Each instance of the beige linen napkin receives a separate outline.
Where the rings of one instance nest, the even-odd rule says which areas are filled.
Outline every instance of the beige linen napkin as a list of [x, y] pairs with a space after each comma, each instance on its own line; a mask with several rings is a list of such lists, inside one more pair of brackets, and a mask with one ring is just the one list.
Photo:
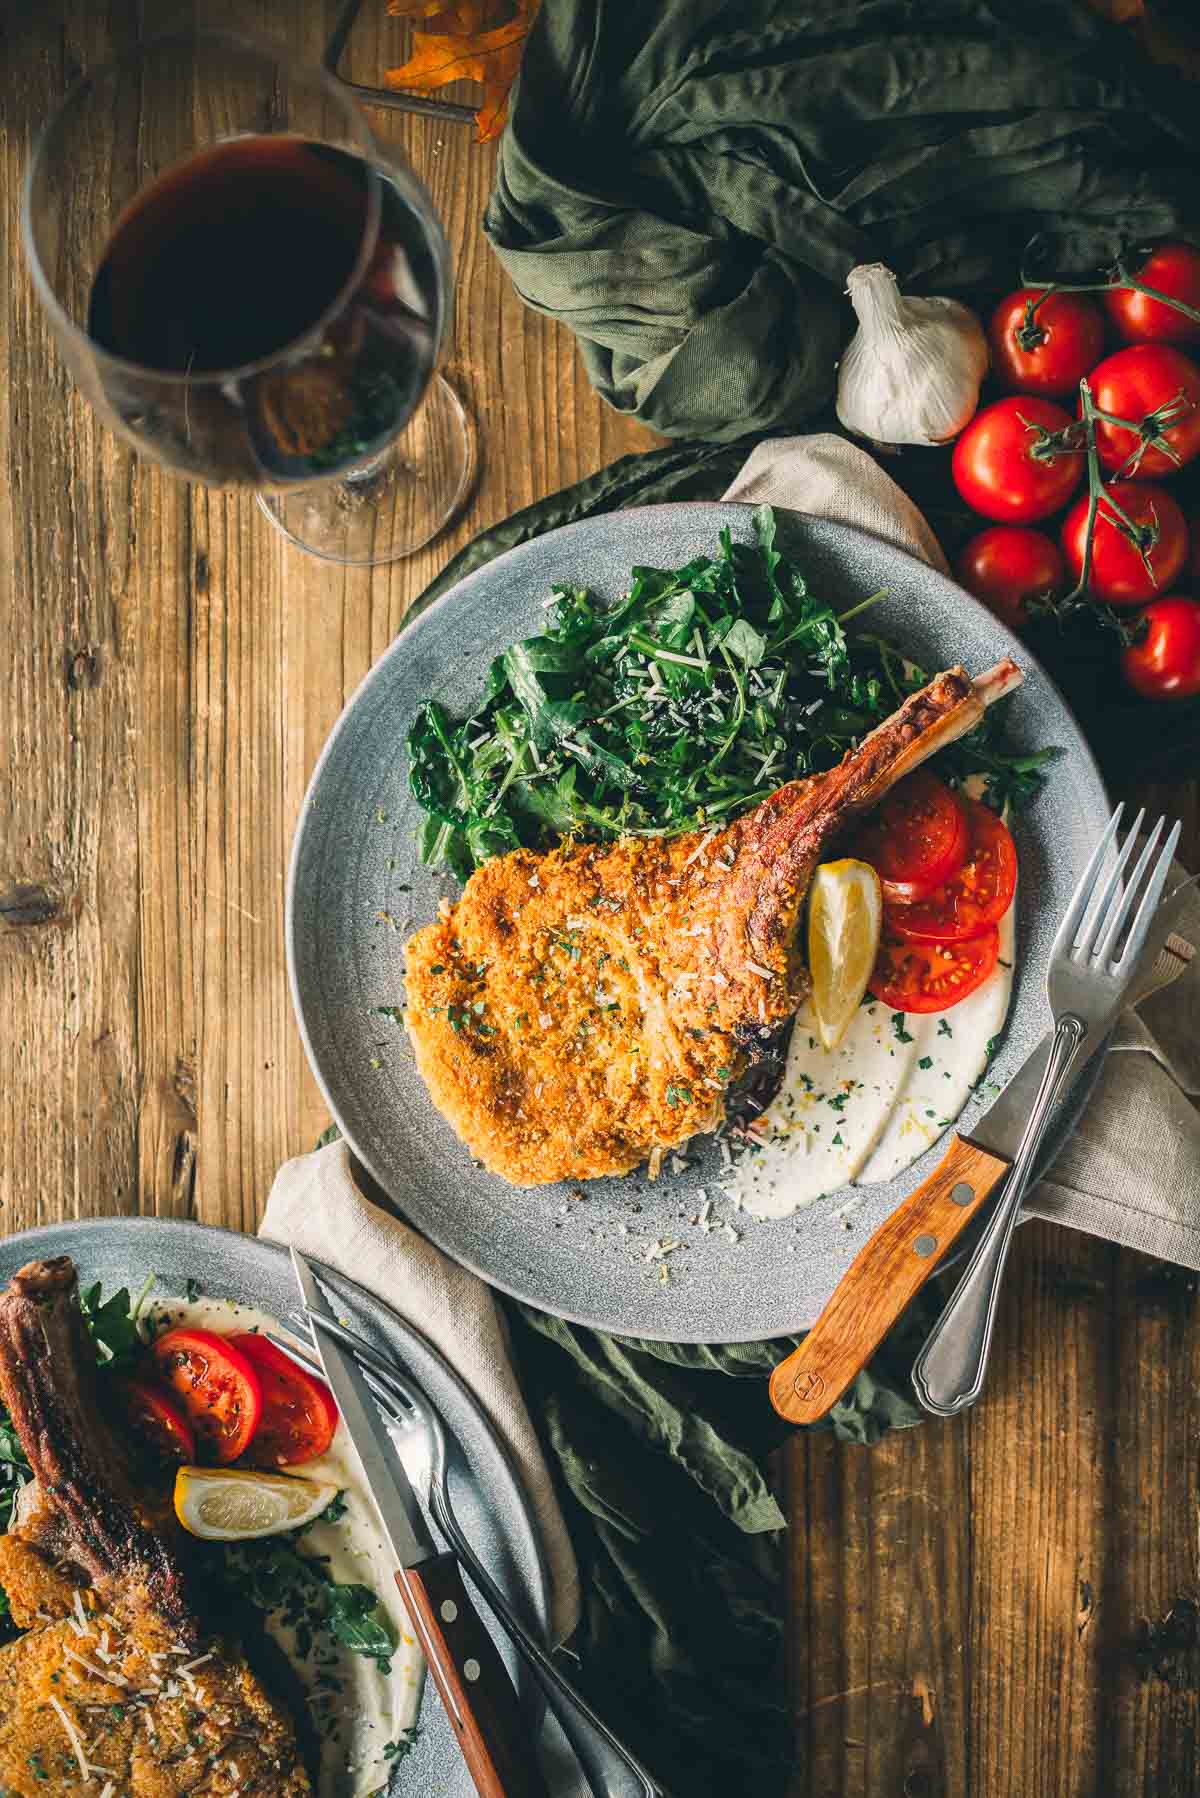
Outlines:
[[490, 1286], [455, 1263], [398, 1218], [371, 1202], [354, 1182], [346, 1143], [339, 1141], [283, 1164], [273, 1183], [260, 1233], [266, 1239], [295, 1247], [338, 1270], [381, 1299], [430, 1341], [474, 1394], [516, 1464], [536, 1519], [550, 1579], [552, 1639], [560, 1643], [572, 1633], [578, 1618], [579, 1592], [575, 1559], [548, 1472], [512, 1366], [505, 1329]]
[[[1188, 961], [1186, 954], [1159, 958], [1155, 991], [1120, 1019], [1095, 1092], [1079, 1126], [1025, 1204], [1025, 1211], [1200, 1270], [1200, 1114], [1190, 1101], [1200, 1094], [1200, 954]], [[946, 560], [925, 518], [868, 453], [836, 436], [820, 435], [765, 441], [753, 451], [724, 498], [749, 503], [768, 503], [864, 529], [944, 571]], [[1175, 927], [1186, 944], [1200, 944], [1200, 894], [1192, 894]]]

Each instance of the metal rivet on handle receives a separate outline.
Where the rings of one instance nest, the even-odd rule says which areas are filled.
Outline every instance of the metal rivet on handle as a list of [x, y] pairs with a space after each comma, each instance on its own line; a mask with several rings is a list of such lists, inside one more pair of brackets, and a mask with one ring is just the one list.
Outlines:
[[454, 1622], [458, 1615], [458, 1607], [453, 1600], [447, 1599], [440, 1605], [440, 1617], [447, 1622]]
[[926, 1234], [918, 1237], [913, 1244], [914, 1251], [920, 1258], [929, 1258], [937, 1248], [937, 1238]]
[[475, 1658], [468, 1658], [463, 1665], [463, 1673], [467, 1681], [474, 1682], [480, 1677], [481, 1669], [480, 1663]]
[[960, 1207], [964, 1207], [972, 1202], [976, 1196], [973, 1187], [965, 1182], [960, 1182], [951, 1189], [950, 1196], [953, 1202]]

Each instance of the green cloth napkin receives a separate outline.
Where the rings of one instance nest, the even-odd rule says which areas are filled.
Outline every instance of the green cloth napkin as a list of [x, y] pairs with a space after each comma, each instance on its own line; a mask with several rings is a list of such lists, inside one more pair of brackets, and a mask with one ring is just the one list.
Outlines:
[[[723, 1346], [672, 1344], [606, 1335], [504, 1299], [523, 1393], [561, 1487], [560, 1500], [579, 1566], [583, 1610], [564, 1669], [658, 1777], [673, 1798], [782, 1797], [798, 1772], [784, 1672], [784, 1627], [788, 1585], [786, 1522], [773, 1491], [767, 1459], [792, 1431], [769, 1406], [766, 1376], [801, 1337]], [[941, 1305], [928, 1288], [825, 1423], [845, 1443], [874, 1444], [888, 1429], [916, 1424], [922, 1417], [908, 1396], [910, 1366]]]
[[1132, 53], [1128, 36], [1098, 18], [1084, 0], [734, 0], [557, 0], [543, 7], [527, 45], [484, 229], [522, 297], [575, 330], [590, 378], [606, 401], [668, 435], [724, 440], [806, 422], [832, 395], [837, 355], [853, 321], [840, 289], [855, 262], [884, 260], [917, 292], [965, 295], [1010, 289], [1025, 240], [1047, 232], [1056, 244], [1046, 266], [1063, 270], [1103, 264], [1124, 246], [1171, 233], [1200, 238], [1200, 108], [1193, 83]]
[[[579, 1562], [584, 1607], [568, 1670], [600, 1712], [626, 1737], [675, 1798], [723, 1798], [752, 1789], [763, 1798], [781, 1796], [795, 1772], [793, 1733], [784, 1685], [783, 1638], [787, 1586], [785, 1520], [772, 1490], [767, 1459], [790, 1432], [769, 1406], [766, 1375], [801, 1337], [727, 1346], [673, 1344], [609, 1336], [503, 1299], [525, 1397], [558, 1480], [564, 1512]], [[747, 446], [695, 445], [631, 456], [495, 525], [461, 551], [420, 598], [423, 605], [499, 554], [551, 529], [615, 508], [721, 496], [746, 458]], [[941, 1303], [928, 1289], [823, 1425], [847, 1443], [872, 1444], [888, 1430], [920, 1421], [908, 1381], [911, 1362]]]

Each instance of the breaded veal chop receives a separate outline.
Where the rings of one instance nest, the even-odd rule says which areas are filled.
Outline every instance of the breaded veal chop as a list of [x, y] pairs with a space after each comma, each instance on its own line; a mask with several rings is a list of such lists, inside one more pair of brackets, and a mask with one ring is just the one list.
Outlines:
[[80, 1312], [75, 1268], [68, 1258], [58, 1258], [22, 1267], [0, 1297], [0, 1390], [35, 1475], [38, 1499], [0, 1539], [0, 1583], [9, 1599], [13, 1620], [26, 1634], [0, 1649], [0, 1791], [36, 1798], [69, 1793], [95, 1798], [304, 1798], [311, 1790], [288, 1713], [270, 1697], [236, 1648], [205, 1636], [190, 1603], [186, 1577], [176, 1553], [174, 1519], [155, 1515], [137, 1494], [121, 1447], [103, 1420], [96, 1388], [94, 1351]]
[[567, 843], [546, 854], [520, 850], [494, 859], [472, 874], [459, 901], [408, 941], [406, 1026], [433, 1102], [484, 1166], [518, 1186], [622, 1174], [720, 1122], [727, 1088], [804, 999], [809, 987], [799, 928], [810, 877], [851, 820], [877, 803], [899, 778], [978, 723], [986, 707], [1021, 682], [1020, 669], [1006, 660], [974, 682], [960, 667], [937, 675], [828, 772], [787, 784], [729, 827], [673, 839], [635, 838], [585, 847]]

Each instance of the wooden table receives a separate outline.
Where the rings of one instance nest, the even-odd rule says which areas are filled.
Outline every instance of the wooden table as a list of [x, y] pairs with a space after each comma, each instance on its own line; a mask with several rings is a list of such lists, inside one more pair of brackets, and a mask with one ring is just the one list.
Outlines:
[[[310, 1148], [326, 1121], [291, 1018], [284, 967], [282, 875], [302, 793], [321, 743], [348, 694], [396, 633], [407, 607], [449, 555], [482, 526], [654, 439], [601, 407], [583, 378], [571, 337], [519, 304], [478, 231], [495, 157], [458, 124], [377, 114], [380, 136], [403, 146], [445, 218], [460, 285], [449, 373], [479, 421], [483, 472], [469, 512], [430, 551], [376, 573], [340, 571], [287, 547], [246, 497], [189, 488], [133, 456], [99, 426], [67, 377], [20, 261], [16, 218], [30, 138], [79, 69], [134, 41], [136, 0], [19, 0], [0, 30], [0, 734], [0, 1218], [6, 1231], [82, 1215], [148, 1212], [254, 1229], [279, 1161]], [[1018, 1236], [987, 1401], [961, 1422], [927, 1424], [867, 1452], [797, 1437], [785, 1461], [794, 1531], [792, 1665], [802, 1778], [792, 1798], [1157, 1798], [1200, 1791], [1200, 1652], [1182, 1690], [1140, 1680], [1132, 1654], [1140, 1622], [1196, 1591], [1200, 1346], [1193, 1277], [1072, 1233], [1036, 1224]], [[334, 0], [243, 0], [227, 14], [243, 30], [277, 29], [315, 63], [333, 22]], [[352, 43], [351, 74], [370, 81], [395, 57], [397, 29], [370, 3]], [[1153, 793], [1185, 813], [1192, 866], [1200, 855], [1196, 791]]]

